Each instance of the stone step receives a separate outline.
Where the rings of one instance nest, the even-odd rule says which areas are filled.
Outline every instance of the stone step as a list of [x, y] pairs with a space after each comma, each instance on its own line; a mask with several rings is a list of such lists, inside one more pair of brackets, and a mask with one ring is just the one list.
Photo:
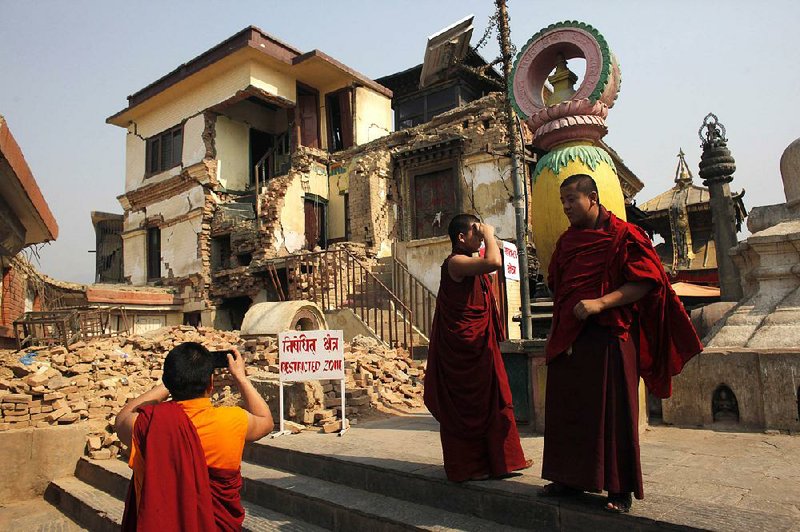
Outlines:
[[346, 485], [251, 463], [243, 462], [242, 469], [244, 480], [243, 497], [269, 507], [278, 508], [296, 517], [330, 530], [359, 532], [415, 530], [456, 531], [484, 531], [489, 530], [498, 532], [520, 530], [465, 514], [446, 511], [433, 507], [392, 498], [375, 492], [356, 489]]
[[[635, 501], [633, 512], [622, 515], [611, 514], [602, 510], [603, 495], [590, 494], [558, 500], [537, 497], [538, 490], [545, 482], [529, 471], [516, 478], [456, 484], [446, 481], [439, 457], [433, 458], [424, 449], [438, 443], [438, 435], [432, 434], [437, 425], [411, 415], [406, 421], [389, 420], [352, 428], [342, 439], [308, 433], [251, 445], [245, 449], [246, 460], [299, 475], [311, 476], [375, 494], [434, 507], [450, 512], [460, 512], [489, 521], [526, 529], [579, 531], [590, 530], [594, 532], [626, 530], [647, 531], [684, 530], [725, 530], [747, 532], [782, 530], [800, 530], [796, 516], [779, 512], [767, 504], [752, 508], [718, 504], [713, 493], [697, 497], [649, 492], [644, 500]], [[692, 482], [687, 480], [686, 491], [693, 494]]]
[[[263, 526], [262, 520], [293, 522], [296, 530], [344, 530], [348, 531], [401, 530], [454, 530], [475, 531], [484, 530], [511, 531], [516, 529], [455, 512], [449, 512], [425, 505], [399, 500], [313, 477], [284, 471], [271, 467], [244, 462], [242, 466], [243, 482], [242, 498], [246, 511], [245, 530], [273, 530]], [[124, 462], [112, 460], [96, 461], [83, 458], [76, 471], [81, 478], [60, 479], [52, 484], [59, 492], [59, 498], [52, 498], [52, 502], [81, 524], [92, 530], [116, 530], [122, 518], [123, 501], [112, 494], [126, 494], [131, 471]], [[278, 511], [292, 516], [281, 515]]]
[[527, 529], [558, 529], [559, 509], [552, 501], [534, 500], [503, 491], [482, 488], [476, 483], [454, 484], [440, 477], [423, 475], [382, 466], [379, 462], [362, 462], [307, 452], [257, 442], [245, 448], [245, 459], [251, 464], [263, 464], [294, 475], [313, 477], [328, 482], [335, 482], [339, 485], [398, 501], [435, 508], [438, 513], [468, 513], [473, 517], [492, 524], [490, 530], [505, 526]]
[[[76, 468], [76, 476], [55, 480], [48, 488], [46, 499], [75, 521], [91, 530], [119, 530], [131, 473], [126, 463], [118, 460], [93, 460], [82, 457]], [[311, 524], [285, 515], [247, 500], [241, 500], [245, 511], [244, 530], [253, 531], [303, 531], [316, 532], [325, 530]]]
[[90, 530], [98, 532], [106, 532], [119, 531], [124, 509], [124, 503], [119, 499], [74, 477], [64, 477], [53, 481], [49, 484], [45, 492], [45, 499], [74, 521]]

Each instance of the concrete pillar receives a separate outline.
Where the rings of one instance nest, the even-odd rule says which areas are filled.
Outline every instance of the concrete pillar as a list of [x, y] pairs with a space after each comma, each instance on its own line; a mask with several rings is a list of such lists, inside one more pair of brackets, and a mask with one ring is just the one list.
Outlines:
[[704, 120], [700, 133], [703, 150], [701, 157], [699, 174], [704, 184], [709, 189], [714, 239], [715, 243], [721, 296], [721, 301], [739, 301], [743, 295], [738, 269], [728, 252], [737, 244], [735, 212], [729, 184], [733, 179], [732, 175], [735, 170], [735, 161], [727, 147], [724, 126], [718, 122], [716, 116], [710, 113]]

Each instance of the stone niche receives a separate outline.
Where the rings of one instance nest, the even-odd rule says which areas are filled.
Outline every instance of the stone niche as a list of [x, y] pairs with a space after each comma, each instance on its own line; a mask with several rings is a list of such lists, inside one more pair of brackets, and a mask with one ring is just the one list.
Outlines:
[[[726, 386], [735, 397], [735, 403], [729, 397], [717, 402], [717, 409], [726, 409], [735, 404], [738, 412], [738, 425], [743, 428], [800, 431], [800, 286], [800, 138], [788, 146], [781, 159], [781, 170], [786, 198], [786, 203], [753, 208], [747, 221], [751, 236], [729, 251], [739, 269], [744, 296], [720, 318], [703, 340], [708, 349], [693, 359], [674, 381], [673, 397], [663, 402], [663, 417], [665, 422], [681, 425], [710, 425], [721, 420], [714, 420], [714, 396], [720, 386]], [[722, 415], [726, 423], [736, 423], [731, 415]]]
[[[800, 371], [800, 349], [787, 350], [741, 349], [710, 349], [695, 357], [673, 381], [673, 397], [662, 402], [662, 414], [664, 423], [682, 426], [693, 426], [735, 428], [750, 430], [776, 429], [795, 432], [800, 430], [798, 391]], [[719, 393], [723, 386], [732, 394], [720, 400]]]

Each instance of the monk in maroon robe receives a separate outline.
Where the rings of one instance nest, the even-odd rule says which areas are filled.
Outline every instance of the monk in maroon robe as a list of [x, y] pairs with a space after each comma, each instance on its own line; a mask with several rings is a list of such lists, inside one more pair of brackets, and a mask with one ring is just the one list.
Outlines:
[[244, 359], [235, 348], [227, 355], [230, 376], [241, 394], [244, 407], [214, 407], [210, 400], [213, 390], [214, 361], [211, 353], [202, 345], [192, 342], [185, 342], [173, 348], [165, 358], [161, 384], [128, 402], [116, 417], [115, 429], [120, 439], [131, 451], [129, 464], [133, 470], [122, 522], [122, 530], [158, 531], [167, 530], [196, 531], [241, 531], [245, 515], [240, 499], [242, 480], [240, 465], [245, 442], [258, 440], [270, 432], [274, 424], [267, 404], [246, 376]]
[[561, 202], [571, 225], [560, 238], [550, 264], [548, 283], [554, 296], [553, 324], [546, 349], [547, 375], [544, 448], [542, 477], [553, 482], [542, 489], [541, 496], [566, 496], [585, 491], [608, 491], [606, 509], [613, 512], [628, 512], [632, 503], [631, 492], [638, 500], [643, 498], [638, 432], [638, 384], [640, 375], [652, 393], [665, 399], [671, 395], [671, 377], [679, 373], [687, 361], [702, 350], [702, 345], [647, 236], [641, 229], [618, 218], [600, 205], [596, 184], [589, 175], [574, 175], [561, 184]]
[[[487, 274], [502, 267], [502, 258], [494, 236], [494, 227], [481, 223], [474, 215], [462, 214], [454, 217], [447, 228], [454, 249], [441, 266], [441, 279], [431, 333], [425, 383], [424, 400], [428, 409], [439, 422], [445, 472], [449, 480], [458, 482], [503, 477], [514, 471], [529, 467], [533, 463], [524, 458], [514, 417], [511, 393], [499, 345], [503, 338], [496, 303]], [[473, 256], [479, 249], [483, 240], [487, 244], [484, 257]]]
[[[178, 403], [170, 401], [154, 405], [140, 406], [133, 433], [133, 441], [143, 457], [142, 483], [138, 495], [133, 483], [128, 490], [122, 530], [194, 530], [201, 531], [222, 530], [239, 531], [245, 516], [239, 497], [242, 481], [240, 469], [208, 468], [200, 438], [193, 424]], [[175, 504], [163, 504], [173, 500]]]

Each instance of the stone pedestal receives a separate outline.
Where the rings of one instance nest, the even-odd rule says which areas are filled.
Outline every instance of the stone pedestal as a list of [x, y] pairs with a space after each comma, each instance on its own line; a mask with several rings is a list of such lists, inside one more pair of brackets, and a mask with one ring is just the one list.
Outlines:
[[754, 208], [748, 220], [751, 236], [731, 250], [730, 254], [740, 271], [743, 297], [711, 330], [704, 340], [707, 350], [693, 359], [673, 382], [673, 397], [663, 402], [663, 415], [666, 422], [684, 425], [708, 425], [714, 421], [712, 402], [714, 394], [724, 386], [733, 395], [738, 406], [738, 423], [745, 428], [800, 431], [800, 382], [796, 379], [800, 372], [800, 197], [800, 141], [796, 141], [787, 148], [780, 162], [787, 203]]

